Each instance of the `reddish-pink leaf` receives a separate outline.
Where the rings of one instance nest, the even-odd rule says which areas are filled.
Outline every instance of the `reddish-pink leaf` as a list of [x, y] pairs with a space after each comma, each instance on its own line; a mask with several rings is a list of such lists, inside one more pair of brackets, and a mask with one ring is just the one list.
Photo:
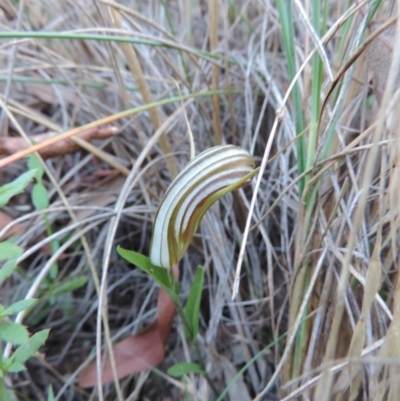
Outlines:
[[[59, 155], [64, 155], [69, 153], [73, 153], [79, 150], [80, 146], [75, 143], [72, 139], [67, 139], [54, 143], [39, 151], [40, 155], [44, 158], [47, 158]], [[0, 138], [0, 154], [13, 154], [24, 149], [30, 148], [29, 145], [23, 137], [10, 137], [7, 136]], [[90, 142], [95, 139], [105, 139], [113, 136], [117, 134], [119, 128], [113, 127], [109, 127], [101, 128], [95, 127], [83, 131], [76, 135], [76, 137], [84, 140]], [[37, 143], [43, 142], [57, 135], [51, 131], [50, 133], [46, 133], [34, 135], [30, 139]]]
[[[121, 341], [113, 346], [113, 350], [115, 361], [118, 379], [121, 379], [131, 374], [140, 372], [153, 367], [163, 361], [165, 353], [165, 346], [171, 330], [176, 312], [174, 304], [164, 290], [160, 287], [158, 295], [157, 310], [158, 316], [156, 321], [147, 326], [144, 330]], [[79, 376], [79, 386], [86, 388], [97, 384], [97, 373], [96, 362], [94, 359]], [[114, 381], [109, 357], [107, 356], [104, 366], [101, 381], [102, 385]], [[174, 266], [173, 270], [175, 278], [178, 279], [179, 272], [177, 266]]]
[[[5, 236], [0, 237], [0, 241], [4, 241], [5, 240], [12, 236], [22, 234], [25, 230], [24, 226], [20, 224], [15, 224], [3, 235]], [[10, 216], [5, 213], [1, 211], [0, 212], [0, 230], [1, 230], [6, 226], [14, 220], [10, 217]]]

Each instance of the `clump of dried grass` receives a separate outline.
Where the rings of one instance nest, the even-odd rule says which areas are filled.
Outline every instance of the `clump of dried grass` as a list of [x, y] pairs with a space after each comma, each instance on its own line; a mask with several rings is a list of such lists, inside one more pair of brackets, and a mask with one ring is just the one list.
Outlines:
[[[0, 47], [5, 62], [0, 66], [3, 85], [1, 99], [15, 120], [3, 116], [4, 136], [28, 135], [80, 126], [121, 111], [177, 95], [176, 82], [184, 96], [208, 90], [237, 88], [239, 92], [186, 101], [185, 106], [198, 151], [223, 141], [248, 147], [260, 162], [270, 138], [272, 145], [270, 159], [257, 191], [252, 223], [246, 246], [239, 295], [231, 302], [233, 275], [252, 194], [246, 189], [226, 198], [208, 212], [191, 249], [181, 264], [183, 298], [189, 289], [197, 263], [206, 268], [206, 283], [202, 302], [201, 351], [215, 386], [220, 393], [233, 380], [225, 400], [282, 399], [361, 399], [366, 400], [397, 399], [398, 327], [398, 220], [397, 189], [399, 185], [397, 125], [397, 87], [375, 88], [375, 93], [382, 93], [381, 105], [369, 105], [368, 81], [374, 68], [367, 65], [365, 51], [351, 62], [323, 109], [319, 123], [315, 163], [307, 173], [310, 192], [315, 188], [315, 200], [309, 210], [306, 196], [299, 196], [294, 111], [290, 97], [285, 113], [276, 117], [289, 84], [277, 10], [273, 3], [247, 2], [130, 2], [123, 6], [109, 1], [41, 2], [4, 3], [1, 30], [75, 31], [140, 38], [133, 44], [97, 40], [33, 39], [19, 41], [16, 47], [9, 40]], [[138, 330], [155, 315], [155, 286], [143, 273], [124, 264], [114, 251], [118, 244], [144, 253], [148, 250], [152, 218], [159, 200], [171, 180], [188, 160], [188, 136], [181, 103], [177, 101], [117, 121], [120, 133], [114, 138], [95, 143], [100, 152], [85, 145], [85, 151], [46, 160], [46, 170], [52, 203], [46, 212], [54, 233], [65, 246], [66, 258], [59, 261], [60, 272], [52, 287], [36, 278], [57, 259], [39, 251], [51, 238], [36, 241], [46, 230], [41, 215], [31, 210], [28, 198], [20, 196], [5, 211], [27, 228], [17, 241], [27, 250], [20, 271], [2, 292], [10, 301], [35, 288], [40, 304], [23, 320], [34, 330], [50, 326], [50, 338], [44, 349], [46, 355], [31, 362], [27, 371], [11, 378], [16, 390], [16, 399], [26, 396], [44, 400], [48, 385], [52, 383], [57, 400], [118, 399], [216, 399], [204, 377], [187, 377], [185, 383], [163, 374], [172, 363], [196, 358], [186, 343], [179, 321], [169, 343], [166, 358], [158, 373], [146, 372], [87, 393], [74, 385], [94, 344], [101, 347]], [[329, 92], [329, 67], [335, 74], [363, 42], [360, 33], [364, 13], [357, 11], [323, 48], [330, 57], [324, 67], [321, 103]], [[312, 28], [294, 14], [297, 70], [314, 47]], [[312, 64], [307, 64], [298, 79], [306, 127], [310, 121]], [[86, 287], [57, 297], [51, 304], [49, 294], [73, 277], [89, 277]], [[327, 28], [335, 26], [347, 12], [343, 4], [331, 2]], [[128, 189], [132, 169], [141, 177], [124, 202], [120, 193]], [[1, 173], [7, 178], [25, 170], [23, 161]], [[161, 137], [147, 154], [140, 154], [156, 131]], [[378, 18], [388, 19], [384, 2]], [[236, 373], [256, 355], [242, 375]], [[373, 72], [375, 84], [381, 77], [379, 70]], [[137, 165], [138, 158], [146, 156], [143, 165]], [[326, 153], [323, 145], [333, 138]], [[398, 48], [391, 53], [396, 61]], [[302, 134], [307, 142], [308, 128]]]

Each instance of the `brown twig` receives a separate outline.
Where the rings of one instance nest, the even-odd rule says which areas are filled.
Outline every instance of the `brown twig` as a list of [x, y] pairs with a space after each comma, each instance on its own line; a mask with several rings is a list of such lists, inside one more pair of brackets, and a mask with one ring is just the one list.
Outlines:
[[[72, 141], [71, 139], [67, 138], [50, 144], [47, 146], [39, 150], [40, 155], [45, 158], [73, 153], [79, 150], [80, 146]], [[23, 150], [30, 150], [31, 148], [27, 143], [23, 137], [7, 137], [5, 138], [0, 138], [0, 154], [12, 155]], [[94, 127], [78, 133], [76, 137], [89, 142], [95, 139], [105, 139], [115, 135], [118, 131], [118, 127], [110, 127], [102, 128]], [[56, 133], [50, 132], [48, 133], [40, 134], [36, 135], [31, 138], [33, 143], [41, 144], [47, 141], [57, 138]]]

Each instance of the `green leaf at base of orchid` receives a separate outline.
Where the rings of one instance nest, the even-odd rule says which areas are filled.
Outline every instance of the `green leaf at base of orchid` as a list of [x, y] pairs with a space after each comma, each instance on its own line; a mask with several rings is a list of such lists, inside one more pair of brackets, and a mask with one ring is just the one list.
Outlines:
[[173, 302], [175, 303], [179, 301], [179, 285], [177, 281], [173, 278], [171, 273], [169, 269], [167, 269], [153, 265], [148, 257], [139, 253], [125, 249], [119, 246], [118, 245], [117, 251], [125, 260], [134, 265], [138, 267], [153, 278], [167, 293]]
[[185, 327], [185, 335], [188, 341], [193, 342], [195, 341], [197, 337], [199, 324], [200, 304], [203, 287], [204, 279], [204, 270], [200, 265], [197, 269], [192, 285], [185, 307], [184, 312], [186, 323], [190, 327]]

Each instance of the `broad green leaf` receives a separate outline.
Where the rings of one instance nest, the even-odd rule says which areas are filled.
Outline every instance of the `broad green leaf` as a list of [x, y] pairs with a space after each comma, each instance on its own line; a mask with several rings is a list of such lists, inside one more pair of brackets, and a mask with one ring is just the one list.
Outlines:
[[16, 259], [11, 259], [3, 265], [3, 266], [0, 270], [0, 283], [3, 281], [13, 273], [17, 266], [16, 261]]
[[168, 369], [167, 373], [172, 376], [176, 377], [180, 377], [191, 373], [205, 374], [206, 373], [202, 366], [196, 363], [191, 363], [185, 362], [183, 363], [179, 363], [172, 366]]
[[41, 183], [44, 172], [44, 169], [42, 164], [40, 160], [35, 154], [32, 154], [28, 156], [28, 168], [31, 169], [35, 169], [36, 171], [35, 177], [37, 182], [40, 183]]
[[26, 370], [25, 366], [24, 365], [20, 363], [16, 363], [14, 362], [8, 367], [7, 371], [11, 373], [14, 373]]
[[25, 189], [36, 173], [36, 170], [30, 170], [20, 176], [15, 180], [10, 183], [0, 186], [0, 207], [6, 205], [10, 198], [21, 192]]
[[33, 188], [32, 191], [32, 201], [36, 210], [42, 210], [46, 209], [49, 205], [49, 197], [48, 192], [44, 185], [40, 183], [36, 183]]
[[2, 322], [0, 325], [0, 339], [11, 343], [15, 345], [22, 345], [27, 344], [29, 338], [29, 334], [27, 328], [21, 324], [12, 322]]
[[10, 259], [17, 258], [23, 254], [23, 249], [9, 241], [4, 241], [6, 242], [0, 242], [0, 261]]
[[35, 353], [45, 342], [47, 338], [49, 333], [49, 329], [46, 329], [36, 333], [30, 337], [27, 344], [22, 345], [16, 349], [13, 355], [13, 362], [23, 363], [35, 354]]
[[149, 258], [139, 253], [133, 251], [127, 250], [119, 246], [117, 248], [118, 252], [124, 259], [138, 267], [142, 270], [148, 274], [166, 291], [173, 302], [178, 302], [179, 298], [179, 284], [172, 276], [169, 269], [164, 268], [156, 266], [151, 263]]
[[70, 292], [82, 287], [83, 286], [87, 283], [87, 278], [85, 277], [80, 277], [72, 281], [62, 284], [51, 293], [56, 297], [63, 294], [67, 292]]
[[203, 286], [204, 280], [204, 272], [203, 268], [199, 266], [197, 269], [187, 301], [184, 309], [184, 313], [186, 320], [186, 322], [189, 326], [189, 330], [185, 325], [185, 335], [187, 339], [191, 342], [195, 341], [198, 333], [200, 304]]
[[5, 315], [9, 315], [16, 314], [28, 308], [33, 305], [36, 301], [36, 299], [26, 299], [24, 300], [18, 301], [11, 305], [6, 309], [4, 310], [3, 314]]

